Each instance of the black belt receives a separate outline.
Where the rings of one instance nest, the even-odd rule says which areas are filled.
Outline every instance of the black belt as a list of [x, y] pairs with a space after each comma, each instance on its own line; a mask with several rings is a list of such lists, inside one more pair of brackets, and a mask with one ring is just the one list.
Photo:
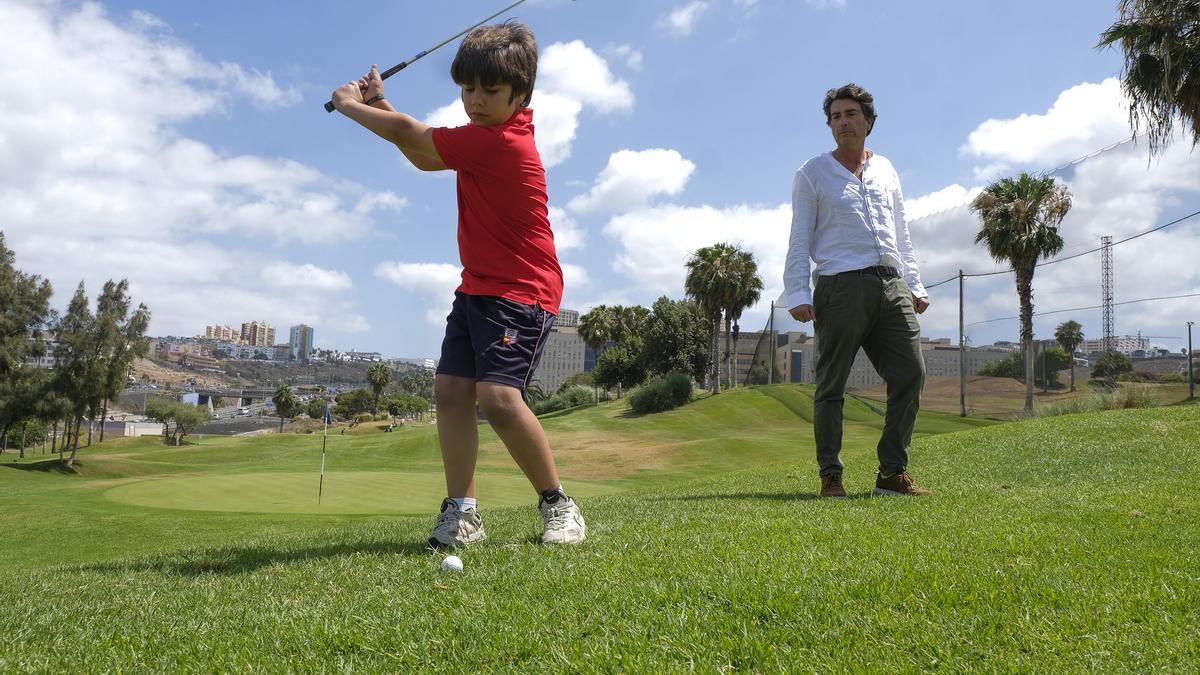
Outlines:
[[898, 271], [894, 268], [887, 266], [872, 266], [856, 270], [848, 271], [840, 274], [875, 275], [885, 279], [896, 278], [900, 276]]

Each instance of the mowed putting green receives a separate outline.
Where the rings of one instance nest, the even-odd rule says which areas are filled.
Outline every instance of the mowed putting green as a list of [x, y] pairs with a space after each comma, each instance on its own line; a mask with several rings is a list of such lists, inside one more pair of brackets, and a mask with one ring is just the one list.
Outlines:
[[[314, 472], [274, 472], [153, 479], [118, 486], [105, 491], [105, 497], [111, 501], [145, 507], [194, 511], [253, 513], [425, 515], [435, 511], [446, 492], [441, 472], [358, 471], [325, 473], [323, 492], [318, 504], [318, 475]], [[520, 474], [480, 473], [476, 476], [479, 499], [488, 506], [508, 506], [532, 503], [536, 497], [528, 481]], [[570, 484], [571, 495], [586, 497], [616, 492], [619, 488], [601, 483], [572, 480]]]

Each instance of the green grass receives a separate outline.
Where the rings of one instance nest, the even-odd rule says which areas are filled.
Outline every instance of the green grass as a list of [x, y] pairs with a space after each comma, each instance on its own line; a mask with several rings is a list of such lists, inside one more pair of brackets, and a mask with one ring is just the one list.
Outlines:
[[[622, 402], [547, 416], [568, 488], [596, 490], [583, 504], [590, 538], [583, 546], [551, 550], [535, 544], [540, 522], [502, 449], [484, 428], [480, 499], [491, 539], [463, 553], [466, 569], [460, 576], [439, 571], [439, 557], [421, 546], [433, 516], [387, 515], [404, 501], [439, 498], [439, 463], [430, 428], [331, 437], [327, 480], [353, 486], [339, 507], [372, 514], [229, 512], [231, 504], [285, 500], [317, 475], [320, 436], [215, 439], [173, 450], [148, 439], [113, 442], [81, 453], [82, 476], [64, 475], [45, 465], [0, 466], [0, 637], [0, 671], [513, 671], [517, 670], [660, 671], [740, 669], [758, 671], [1194, 671], [1200, 663], [1200, 531], [1192, 473], [1200, 455], [1200, 406], [1083, 414], [980, 427], [948, 415], [923, 415], [911, 462], [920, 482], [937, 493], [928, 499], [869, 499], [878, 417], [864, 401], [847, 410], [847, 501], [818, 500], [810, 427], [811, 389], [780, 385], [732, 391], [659, 415], [632, 417]], [[113, 500], [134, 488], [149, 491], [153, 507]], [[211, 493], [209, 510], [186, 510], [184, 501]], [[212, 485], [188, 494], [183, 480]]]

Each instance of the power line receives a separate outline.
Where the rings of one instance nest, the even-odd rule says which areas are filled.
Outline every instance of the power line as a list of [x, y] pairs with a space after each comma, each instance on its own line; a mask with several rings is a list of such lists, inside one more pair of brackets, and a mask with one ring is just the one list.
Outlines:
[[[1154, 301], [1196, 297], [1200, 297], [1200, 292], [1187, 294], [1170, 296], [1162, 296], [1119, 302], [1113, 303], [1113, 306], [1132, 304]], [[1102, 304], [1091, 306], [1056, 310], [1044, 312], [1036, 312], [1034, 316], [1043, 316], [1062, 313], [1098, 309], [1104, 308]], [[972, 326], [988, 323], [1019, 319], [1019, 316], [1013, 316], [981, 320], [967, 325]]]
[[[1177, 219], [1112, 243], [1111, 245], [1115, 246], [1153, 233], [1200, 215], [1200, 209]], [[1039, 264], [1038, 266], [1042, 267], [1062, 262], [1100, 251], [1104, 247], [1097, 247], [1080, 253], [1060, 258], [1056, 258]], [[1005, 270], [983, 273], [964, 273], [963, 277], [982, 277], [1010, 273], [1014, 271], [1010, 268]], [[924, 285], [927, 290], [958, 279], [958, 274], [951, 277], [935, 283]]]

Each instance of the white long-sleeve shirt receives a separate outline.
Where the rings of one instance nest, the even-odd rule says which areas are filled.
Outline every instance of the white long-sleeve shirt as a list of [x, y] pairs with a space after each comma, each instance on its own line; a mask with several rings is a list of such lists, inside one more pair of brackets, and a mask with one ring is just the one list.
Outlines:
[[896, 268], [914, 295], [926, 298], [928, 294], [922, 284], [908, 228], [899, 178], [892, 164], [885, 158], [876, 154], [866, 160], [861, 181], [828, 152], [817, 156], [804, 163], [796, 173], [793, 185], [793, 217], [784, 273], [785, 295], [789, 308], [813, 304], [810, 282], [810, 259], [816, 263], [811, 275], [813, 282], [818, 277], [879, 265]]

